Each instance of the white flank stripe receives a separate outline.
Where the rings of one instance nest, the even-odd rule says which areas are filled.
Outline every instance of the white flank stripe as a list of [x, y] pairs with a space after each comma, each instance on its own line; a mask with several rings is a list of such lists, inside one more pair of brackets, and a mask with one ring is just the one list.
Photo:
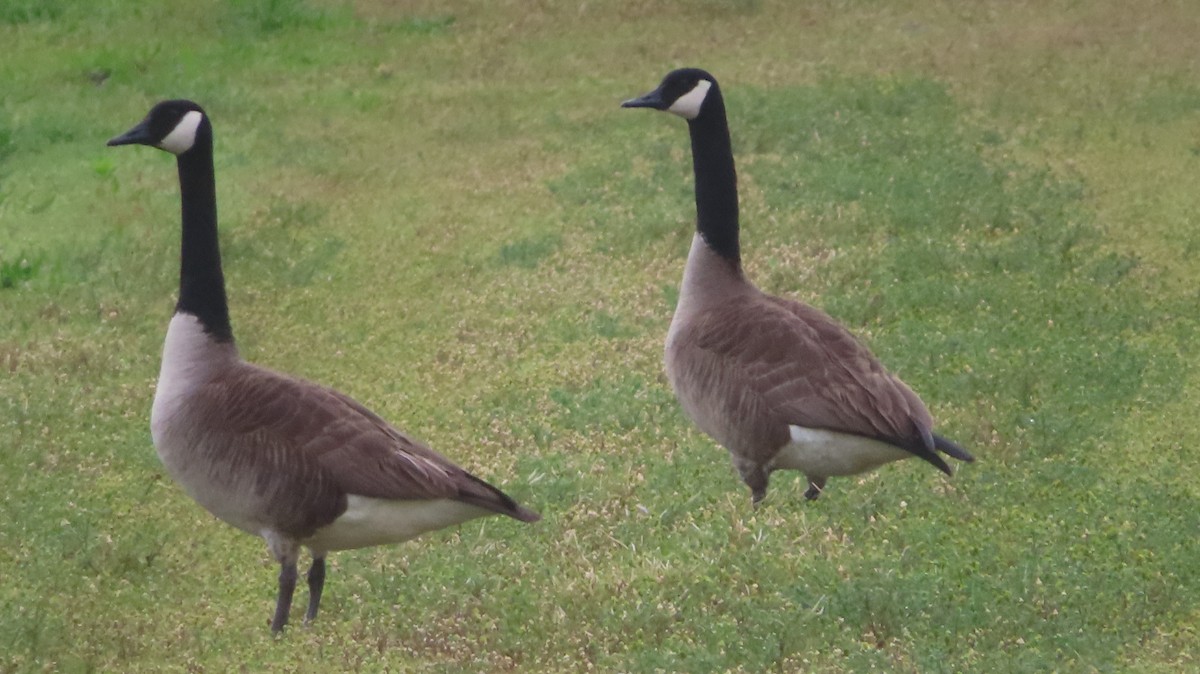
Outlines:
[[347, 511], [332, 523], [320, 529], [302, 544], [314, 549], [330, 551], [360, 548], [406, 541], [427, 532], [455, 525], [475, 518], [490, 514], [489, 510], [450, 499], [397, 501], [349, 495]]
[[823, 477], [855, 474], [867, 471], [889, 462], [906, 458], [912, 455], [899, 448], [883, 442], [855, 435], [793, 425], [789, 425], [791, 442], [783, 447], [772, 461], [771, 469], [788, 469], [799, 470], [811, 476]]

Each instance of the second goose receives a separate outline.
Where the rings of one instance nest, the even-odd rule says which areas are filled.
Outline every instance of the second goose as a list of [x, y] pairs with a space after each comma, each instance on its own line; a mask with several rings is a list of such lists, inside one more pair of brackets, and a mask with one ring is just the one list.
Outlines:
[[698, 427], [727, 448], [756, 505], [766, 497], [770, 472], [780, 469], [801, 470], [808, 479], [807, 499], [817, 499], [829, 477], [858, 474], [896, 460], [917, 456], [949, 475], [951, 470], [938, 451], [965, 462], [975, 459], [955, 443], [932, 432], [933, 418], [917, 395], [899, 379], [887, 372], [874, 356], [847, 331], [824, 312], [802, 303], [765, 294], [746, 278], [740, 261], [736, 174], [723, 97], [714, 77], [701, 69], [688, 68], [670, 72], [655, 91], [621, 104], [628, 108], [649, 108], [673, 113], [688, 121], [693, 158], [697, 224], [684, 272], [678, 304], [665, 343], [666, 374], [684, 410]]
[[181, 192], [182, 236], [179, 298], [167, 333], [151, 418], [152, 438], [169, 475], [199, 504], [225, 522], [263, 539], [280, 566], [278, 597], [270, 628], [278, 633], [288, 621], [301, 547], [309, 548], [314, 562], [307, 576], [310, 592], [306, 621], [315, 619], [323, 590], [327, 552], [401, 542], [424, 533], [487, 515], [500, 514], [525, 522], [536, 522], [540, 516], [395, 428], [352, 399], [336, 391], [248, 363], [240, 358], [231, 331], [218, 243], [212, 128], [204, 109], [189, 100], [159, 102], [132, 130], [109, 141], [108, 145], [142, 144], [175, 154]]

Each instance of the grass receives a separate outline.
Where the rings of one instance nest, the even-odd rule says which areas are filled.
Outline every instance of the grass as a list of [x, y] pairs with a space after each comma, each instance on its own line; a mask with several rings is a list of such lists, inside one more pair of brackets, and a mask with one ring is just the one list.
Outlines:
[[[761, 1], [539, 3], [209, 0], [171, 8], [107, 0], [96, 4], [11, 2], [0, 14], [0, 280], [0, 671], [822, 671], [1189, 671], [1200, 657], [1200, 489], [1196, 315], [1200, 88], [1193, 82], [1200, 20], [1186, 2], [793, 3]], [[247, 358], [340, 388], [546, 515], [536, 527], [491, 518], [395, 547], [334, 554], [321, 619], [274, 640], [267, 629], [276, 571], [263, 545], [204, 514], [165, 476], [149, 442], [148, 413], [177, 276], [178, 194], [170, 156], [103, 146], [162, 97], [194, 97], [214, 117], [223, 244], [234, 328]], [[679, 119], [616, 107], [679, 65], [703, 65], [722, 79], [739, 163], [747, 270], [765, 289], [820, 305], [851, 327], [930, 404], [941, 429], [980, 457], [949, 480], [913, 461], [836, 482], [811, 505], [799, 476], [777, 474], [768, 504], [754, 511], [724, 452], [686, 423], [661, 373], [661, 349], [691, 231], [691, 180], [685, 129]]]

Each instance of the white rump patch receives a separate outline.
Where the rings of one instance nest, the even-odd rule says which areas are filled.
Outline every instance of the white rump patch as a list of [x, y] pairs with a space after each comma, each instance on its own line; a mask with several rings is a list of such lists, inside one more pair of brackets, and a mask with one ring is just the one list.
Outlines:
[[402, 542], [427, 532], [451, 526], [493, 513], [487, 509], [450, 499], [401, 501], [371, 498], [349, 494], [347, 510], [334, 522], [318, 530], [302, 543], [314, 550], [330, 551], [351, 549]]
[[195, 111], [188, 111], [173, 130], [158, 143], [158, 147], [177, 155], [184, 153], [194, 145], [198, 128], [203, 117], [202, 113]]
[[690, 120], [695, 119], [698, 115], [712, 83], [702, 78], [691, 91], [680, 97], [669, 107], [668, 111]]
[[771, 469], [788, 469], [799, 470], [813, 477], [822, 477], [852, 475], [868, 471], [887, 463], [912, 456], [909, 452], [886, 443], [856, 435], [789, 425], [791, 442], [782, 448], [771, 462]]

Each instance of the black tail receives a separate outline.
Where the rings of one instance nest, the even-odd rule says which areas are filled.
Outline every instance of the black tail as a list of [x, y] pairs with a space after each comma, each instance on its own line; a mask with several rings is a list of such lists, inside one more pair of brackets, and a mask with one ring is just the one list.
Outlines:
[[967, 462], [974, 462], [975, 458], [961, 447], [952, 441], [936, 434], [933, 434], [934, 445], [936, 449], [956, 459]]
[[919, 426], [917, 428], [920, 434], [917, 438], [911, 438], [906, 442], [901, 443], [893, 441], [891, 443], [911, 453], [934, 466], [947, 475], [954, 475], [948, 464], [934, 451], [937, 446], [936, 440], [927, 427]]
[[920, 441], [912, 441], [905, 444], [894, 443], [934, 466], [947, 475], [954, 475], [950, 467], [935, 450], [939, 450], [952, 457], [967, 462], [973, 462], [975, 458], [953, 442], [941, 436], [931, 433], [926, 427], [918, 427], [920, 434]]
[[489, 483], [464, 471], [463, 474], [470, 479], [474, 488], [469, 490], [460, 489], [458, 500], [502, 514], [524, 522], [535, 522], [541, 519], [540, 514], [522, 506], [502, 491]]

